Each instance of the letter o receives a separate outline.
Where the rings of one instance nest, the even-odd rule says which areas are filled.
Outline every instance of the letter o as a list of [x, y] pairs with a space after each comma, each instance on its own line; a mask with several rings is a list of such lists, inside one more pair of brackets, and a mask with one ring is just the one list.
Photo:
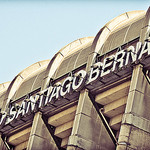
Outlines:
[[76, 76], [74, 77], [72, 85], [72, 89], [76, 91], [80, 91], [84, 86], [85, 85], [86, 77], [87, 76], [86, 71], [82, 70], [78, 71], [80, 72], [77, 72]]

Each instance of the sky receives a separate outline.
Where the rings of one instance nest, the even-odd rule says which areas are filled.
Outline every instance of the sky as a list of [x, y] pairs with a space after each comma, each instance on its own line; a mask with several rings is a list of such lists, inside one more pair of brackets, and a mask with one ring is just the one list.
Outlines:
[[71, 42], [80, 38], [91, 36], [95, 36], [102, 27], [108, 22], [115, 17], [125, 12], [136, 10], [147, 10], [150, 4], [150, 0], [75, 0], [11, 0], [0, 0], [0, 84], [8, 81], [12, 81], [16, 75], [27, 67], [39, 61], [50, 59], [63, 47]]

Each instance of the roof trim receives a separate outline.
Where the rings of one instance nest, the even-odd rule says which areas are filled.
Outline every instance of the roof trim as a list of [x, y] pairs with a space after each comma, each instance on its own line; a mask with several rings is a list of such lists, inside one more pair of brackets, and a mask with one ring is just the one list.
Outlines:
[[49, 65], [50, 60], [45, 60], [37, 62], [26, 68], [22, 71], [11, 81], [9, 86], [8, 87], [7, 92], [5, 98], [5, 100], [4, 105], [6, 109], [7, 107], [7, 105], [11, 99], [14, 95], [15, 93], [23, 82], [25, 80], [32, 75], [39, 72], [39, 71], [45, 67], [47, 67], [48, 63]]
[[105, 24], [103, 28], [102, 27], [96, 36], [94, 40], [92, 48], [93, 46], [94, 50], [94, 51], [98, 53], [102, 46], [105, 42], [111, 33], [115, 30], [128, 23], [129, 21], [134, 20], [145, 15], [146, 11], [145, 11], [139, 10], [141, 11], [132, 11], [124, 13], [116, 17], [110, 21], [106, 24]]
[[7, 89], [11, 82], [9, 82], [11, 81], [0, 84], [0, 94], [7, 90]]
[[85, 38], [81, 38], [74, 41], [68, 44], [58, 51], [51, 60], [47, 68], [46, 78], [43, 85], [42, 89], [45, 89], [48, 85], [50, 80], [57, 69], [60, 65], [61, 63], [64, 59], [66, 57], [70, 55], [74, 52], [76, 51], [83, 46], [90, 42], [93, 42], [94, 37], [83, 37]]

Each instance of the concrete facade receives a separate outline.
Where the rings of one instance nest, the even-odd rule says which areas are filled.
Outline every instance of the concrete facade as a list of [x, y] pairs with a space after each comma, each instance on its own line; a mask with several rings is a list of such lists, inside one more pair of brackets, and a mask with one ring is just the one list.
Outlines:
[[1, 135], [0, 144], [0, 150], [12, 149], [17, 150], [41, 150], [45, 149], [54, 150], [128, 150], [150, 150], [150, 114], [149, 110], [150, 106], [150, 64], [150, 43], [149, 25], [150, 15], [150, 8], [146, 11], [134, 11], [125, 13], [115, 18], [106, 24], [98, 33], [95, 37], [81, 38], [65, 46], [50, 60], [41, 61], [34, 64], [25, 69], [21, 72], [10, 82], [0, 84], [0, 105], [1, 109], [0, 116], [0, 131]]

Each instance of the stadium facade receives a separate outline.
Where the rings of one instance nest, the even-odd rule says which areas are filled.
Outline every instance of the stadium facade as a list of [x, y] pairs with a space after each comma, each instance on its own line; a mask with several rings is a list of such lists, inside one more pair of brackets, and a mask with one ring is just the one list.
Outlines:
[[88, 37], [79, 39], [67, 45], [57, 52], [52, 59], [38, 62], [21, 71], [11, 82], [0, 84], [0, 130], [1, 136], [0, 145], [0, 149], [5, 150], [9, 149], [20, 150], [66, 150], [132, 150], [146, 150], [150, 149], [150, 63], [150, 8], [146, 11], [133, 11], [124, 13], [110, 21], [102, 27], [95, 37]]

